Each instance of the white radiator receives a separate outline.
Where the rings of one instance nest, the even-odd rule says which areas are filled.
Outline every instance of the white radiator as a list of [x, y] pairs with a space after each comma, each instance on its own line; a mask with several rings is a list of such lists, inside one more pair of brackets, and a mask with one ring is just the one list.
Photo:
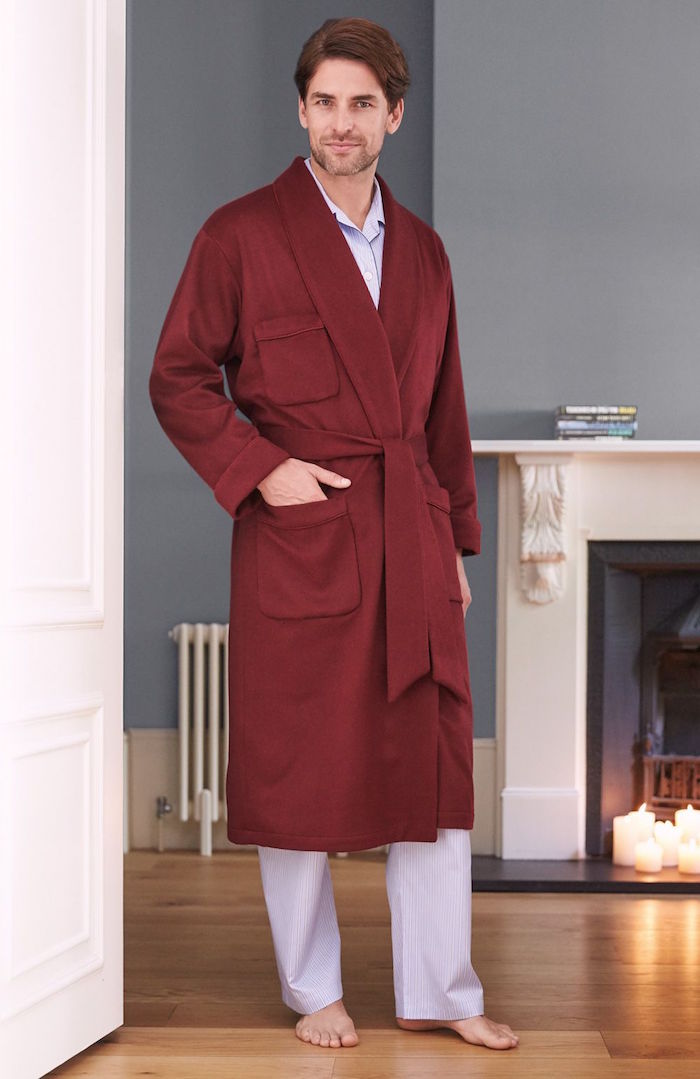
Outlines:
[[212, 822], [226, 817], [225, 785], [228, 754], [228, 624], [181, 623], [169, 630], [169, 636], [178, 646], [178, 716], [180, 779], [179, 790], [179, 814], [182, 821], [193, 819], [200, 822], [200, 849], [202, 854], [212, 855]]

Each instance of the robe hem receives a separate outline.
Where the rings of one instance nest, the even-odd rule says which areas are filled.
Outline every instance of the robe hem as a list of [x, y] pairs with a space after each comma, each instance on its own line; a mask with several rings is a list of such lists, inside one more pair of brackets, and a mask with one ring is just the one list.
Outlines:
[[463, 829], [472, 830], [474, 823], [474, 816], [462, 811], [455, 811], [453, 812], [441, 812], [438, 816], [438, 828]]
[[238, 844], [267, 846], [293, 850], [314, 850], [330, 852], [360, 851], [397, 842], [437, 842], [437, 828], [463, 828], [469, 830], [473, 827], [473, 818], [464, 812], [440, 813], [436, 826], [431, 828], [423, 825], [409, 826], [402, 822], [393, 827], [370, 833], [350, 836], [303, 836], [292, 834], [260, 831], [241, 828], [233, 828], [228, 831], [228, 838], [230, 842]]

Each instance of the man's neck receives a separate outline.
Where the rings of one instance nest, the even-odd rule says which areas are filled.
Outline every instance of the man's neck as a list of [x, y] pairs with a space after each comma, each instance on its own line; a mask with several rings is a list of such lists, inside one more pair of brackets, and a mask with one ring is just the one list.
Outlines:
[[374, 189], [374, 181], [377, 161], [375, 160], [370, 168], [352, 175], [336, 176], [323, 169], [311, 155], [310, 166], [329, 197], [361, 231], [371, 205]]

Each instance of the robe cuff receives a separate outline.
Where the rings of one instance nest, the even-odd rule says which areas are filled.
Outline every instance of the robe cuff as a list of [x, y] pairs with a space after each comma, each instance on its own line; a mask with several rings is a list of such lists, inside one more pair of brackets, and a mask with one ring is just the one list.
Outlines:
[[481, 549], [481, 522], [473, 517], [459, 516], [451, 513], [451, 522], [453, 531], [455, 548], [461, 548], [462, 556], [467, 556], [479, 554]]
[[289, 459], [291, 455], [261, 435], [256, 432], [219, 478], [213, 489], [216, 500], [236, 521], [253, 511], [263, 498], [256, 485], [285, 460]]

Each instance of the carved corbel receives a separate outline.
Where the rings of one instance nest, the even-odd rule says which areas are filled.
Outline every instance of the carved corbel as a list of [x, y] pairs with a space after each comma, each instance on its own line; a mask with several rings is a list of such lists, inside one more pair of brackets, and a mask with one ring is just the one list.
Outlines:
[[521, 533], [520, 558], [521, 586], [528, 600], [535, 603], [548, 603], [560, 598], [564, 591], [566, 554], [565, 515], [567, 474], [572, 457], [525, 454], [516, 454], [515, 459], [520, 469], [521, 493]]

